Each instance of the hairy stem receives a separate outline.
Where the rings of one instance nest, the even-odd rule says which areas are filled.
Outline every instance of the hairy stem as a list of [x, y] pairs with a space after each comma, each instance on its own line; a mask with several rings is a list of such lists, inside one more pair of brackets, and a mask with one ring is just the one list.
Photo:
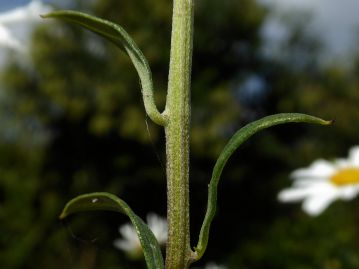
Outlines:
[[193, 27], [193, 0], [174, 0], [173, 9], [172, 31], [170, 63], [167, 102], [166, 105], [165, 114], [167, 118], [167, 123], [165, 127], [166, 139], [167, 169], [167, 183], [169, 235], [166, 252], [166, 269], [183, 269], [188, 268], [192, 258], [192, 252], [190, 246], [189, 223], [189, 138], [190, 116], [190, 92], [191, 70]]

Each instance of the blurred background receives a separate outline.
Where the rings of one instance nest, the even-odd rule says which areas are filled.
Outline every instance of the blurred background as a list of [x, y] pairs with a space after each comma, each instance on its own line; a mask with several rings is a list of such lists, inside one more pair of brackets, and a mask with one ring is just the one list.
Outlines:
[[[257, 135], [243, 145], [227, 164], [219, 188], [218, 210], [206, 254], [194, 267], [200, 267], [210, 261], [232, 268], [253, 269], [342, 269], [359, 268], [359, 201], [336, 202], [320, 216], [313, 218], [303, 212], [299, 204], [280, 204], [277, 200], [278, 191], [290, 185], [289, 174], [295, 169], [309, 165], [315, 159], [344, 157], [351, 146], [359, 143], [359, 85], [358, 16], [359, 2], [353, 1], [196, 0], [193, 63], [191, 149], [191, 230], [192, 245], [196, 244], [206, 205], [208, 184], [215, 161], [224, 145], [235, 131], [246, 123], [270, 114], [282, 112], [298, 112], [311, 114], [336, 121], [334, 126], [291, 125], [275, 127]], [[17, 37], [22, 49], [0, 46], [0, 267], [6, 269], [35, 269], [145, 268], [144, 261], [133, 261], [113, 246], [113, 240], [119, 237], [118, 227], [127, 221], [126, 217], [111, 213], [94, 213], [75, 216], [64, 222], [57, 219], [65, 202], [77, 195], [95, 191], [106, 191], [121, 196], [143, 219], [149, 211], [165, 216], [166, 209], [164, 132], [146, 117], [141, 99], [139, 80], [129, 58], [113, 45], [82, 29], [57, 21], [46, 20], [30, 24], [26, 23], [6, 28]], [[148, 59], [152, 69], [158, 106], [164, 108], [169, 55], [172, 0], [89, 0], [68, 1], [53, 0], [45, 2], [53, 7], [78, 9], [119, 23], [130, 33]], [[0, 11], [4, 12], [22, 5], [27, 5], [29, 1], [1, 0]]]

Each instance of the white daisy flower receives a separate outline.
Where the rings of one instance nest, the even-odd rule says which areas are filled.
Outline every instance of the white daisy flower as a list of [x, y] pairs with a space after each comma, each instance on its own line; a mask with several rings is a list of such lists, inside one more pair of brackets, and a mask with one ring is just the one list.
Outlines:
[[[119, 232], [123, 238], [116, 239], [114, 242], [114, 246], [119, 249], [125, 251], [130, 258], [137, 259], [142, 257], [142, 248], [138, 237], [135, 229], [131, 223], [127, 223], [119, 227]], [[150, 228], [157, 240], [160, 245], [165, 245], [167, 240], [168, 227], [167, 220], [159, 216], [154, 213], [149, 213], [146, 218], [149, 229]]]
[[355, 146], [350, 149], [348, 159], [337, 159], [332, 162], [320, 159], [313, 162], [309, 167], [296, 170], [290, 175], [293, 179], [293, 184], [291, 188], [285, 189], [279, 193], [278, 198], [281, 202], [294, 202], [303, 201], [302, 207], [305, 212], [312, 216], [316, 216], [320, 214], [334, 201], [338, 199], [345, 200], [350, 200], [356, 197], [359, 192], [359, 146]]

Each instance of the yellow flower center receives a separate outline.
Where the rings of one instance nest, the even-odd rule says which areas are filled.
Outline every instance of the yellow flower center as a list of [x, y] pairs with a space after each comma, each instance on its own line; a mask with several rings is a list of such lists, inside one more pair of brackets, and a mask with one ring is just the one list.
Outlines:
[[332, 176], [331, 175], [330, 181], [336, 185], [340, 186], [354, 184], [358, 184], [359, 182], [359, 168], [346, 168], [341, 170], [340, 170]]

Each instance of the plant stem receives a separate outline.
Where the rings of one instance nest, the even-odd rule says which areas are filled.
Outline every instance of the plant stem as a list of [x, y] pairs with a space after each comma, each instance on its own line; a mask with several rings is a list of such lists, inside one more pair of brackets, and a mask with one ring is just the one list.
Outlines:
[[168, 90], [165, 114], [168, 121], [165, 127], [166, 139], [167, 169], [167, 186], [169, 235], [166, 252], [166, 269], [183, 269], [188, 268], [192, 258], [192, 252], [190, 246], [189, 223], [189, 138], [190, 116], [190, 92], [193, 28], [193, 0], [174, 0], [173, 6], [172, 32]]

